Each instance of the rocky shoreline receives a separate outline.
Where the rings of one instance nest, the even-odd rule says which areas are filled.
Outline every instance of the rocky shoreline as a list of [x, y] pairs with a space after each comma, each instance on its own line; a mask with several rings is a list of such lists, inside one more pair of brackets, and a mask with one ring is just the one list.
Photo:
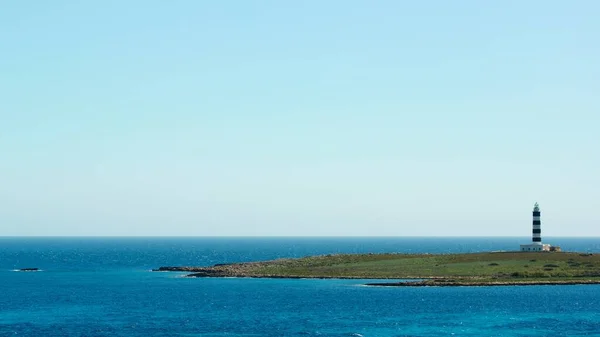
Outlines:
[[[374, 278], [359, 276], [311, 276], [289, 275], [284, 276], [280, 275], [271, 275], [267, 274], [263, 275], [259, 275], [245, 272], [238, 270], [235, 266], [237, 265], [216, 265], [213, 267], [196, 267], [182, 266], [183, 267], [168, 266], [162, 267], [151, 270], [155, 272], [187, 272], [191, 274], [186, 275], [186, 277], [195, 278], [260, 278], [283, 279], [386, 279], [379, 277], [372, 277]], [[416, 277], [413, 279], [423, 279], [420, 277]], [[224, 268], [224, 266], [231, 266], [228, 268]], [[402, 279], [411, 279], [410, 277]], [[397, 278], [389, 278], [392, 279], [399, 279]]]
[[493, 281], [489, 282], [477, 281], [471, 281], [441, 280], [425, 280], [423, 281], [395, 282], [391, 283], [369, 283], [364, 285], [370, 286], [391, 287], [451, 287], [464, 286], [473, 287], [496, 286], [523, 286], [556, 285], [579, 285], [600, 284], [600, 280], [570, 280], [526, 281]]
[[[579, 285], [600, 284], [600, 280], [591, 280], [587, 279], [577, 280], [524, 280], [520, 281], [510, 280], [503, 280], [485, 281], [475, 278], [452, 279], [436, 277], [403, 277], [402, 279], [420, 281], [392, 282], [378, 282], [364, 284], [367, 286], [390, 287], [450, 287], [467, 286], [471, 287], [494, 286], [523, 286], [546, 285]], [[173, 266], [161, 267], [152, 271], [165, 272], [190, 272], [186, 277], [195, 278], [259, 278], [282, 279], [369, 279], [369, 277], [359, 276], [342, 276], [338, 277], [330, 276], [297, 276], [291, 275], [287, 276], [275, 275], [258, 275], [250, 273], [245, 273], [238, 269], [238, 268], [247, 264], [224, 264], [211, 267], [193, 267], [185, 266], [177, 267]], [[383, 279], [379, 277], [371, 279]]]

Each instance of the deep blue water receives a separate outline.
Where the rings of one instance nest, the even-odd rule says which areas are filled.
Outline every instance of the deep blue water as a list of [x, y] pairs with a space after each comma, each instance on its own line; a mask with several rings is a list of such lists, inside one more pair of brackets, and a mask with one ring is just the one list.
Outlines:
[[[360, 336], [600, 336], [600, 285], [577, 286], [376, 288], [360, 286], [365, 280], [199, 279], [182, 279], [181, 274], [148, 272], [152, 268], [165, 265], [200, 265], [335, 253], [382, 252], [420, 252], [441, 253], [515, 249], [527, 238], [0, 238], [0, 336]], [[547, 238], [548, 242], [557, 244], [570, 251], [600, 252], [600, 238]], [[12, 271], [24, 267], [40, 267], [43, 272], [25, 273]]]

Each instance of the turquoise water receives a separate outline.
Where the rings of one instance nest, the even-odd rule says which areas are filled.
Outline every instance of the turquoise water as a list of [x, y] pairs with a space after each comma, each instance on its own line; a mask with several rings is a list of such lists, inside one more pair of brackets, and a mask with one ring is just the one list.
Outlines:
[[[363, 280], [182, 279], [181, 274], [148, 272], [152, 268], [164, 265], [198, 265], [344, 252], [465, 252], [514, 249], [524, 238], [167, 238], [0, 238], [0, 336], [328, 336], [600, 336], [600, 285], [579, 286], [378, 288], [362, 286]], [[555, 238], [550, 241], [568, 250], [600, 252], [600, 239]], [[40, 267], [42, 272], [23, 273], [11, 270], [25, 267]]]

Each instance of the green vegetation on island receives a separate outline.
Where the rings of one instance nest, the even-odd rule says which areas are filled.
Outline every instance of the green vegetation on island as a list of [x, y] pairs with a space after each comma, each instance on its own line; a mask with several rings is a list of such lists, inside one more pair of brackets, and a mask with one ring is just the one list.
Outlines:
[[486, 252], [482, 253], [452, 254], [345, 254], [316, 256], [293, 259], [281, 259], [269, 261], [227, 264], [216, 265], [211, 267], [160, 267], [157, 271], [181, 271], [190, 272], [189, 277], [248, 277], [271, 278], [348, 278], [371, 279], [421, 279], [412, 283], [396, 285], [482, 285], [521, 284], [561, 284], [600, 283], [600, 254], [557, 252]]

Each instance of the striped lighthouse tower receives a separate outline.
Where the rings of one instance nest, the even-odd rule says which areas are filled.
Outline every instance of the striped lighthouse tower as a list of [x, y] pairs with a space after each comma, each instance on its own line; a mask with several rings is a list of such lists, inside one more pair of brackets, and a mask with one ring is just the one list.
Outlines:
[[542, 243], [541, 232], [541, 219], [540, 221], [541, 214], [538, 202], [536, 202], [533, 209], [532, 216], [533, 214], [532, 231], [532, 242], [528, 244], [524, 244], [520, 245], [520, 251], [534, 252], [545, 251], [560, 251], [560, 247]]
[[542, 242], [541, 235], [541, 222], [540, 218], [541, 214], [539, 206], [540, 205], [536, 202], [532, 213], [533, 215], [532, 243], [540, 243]]

